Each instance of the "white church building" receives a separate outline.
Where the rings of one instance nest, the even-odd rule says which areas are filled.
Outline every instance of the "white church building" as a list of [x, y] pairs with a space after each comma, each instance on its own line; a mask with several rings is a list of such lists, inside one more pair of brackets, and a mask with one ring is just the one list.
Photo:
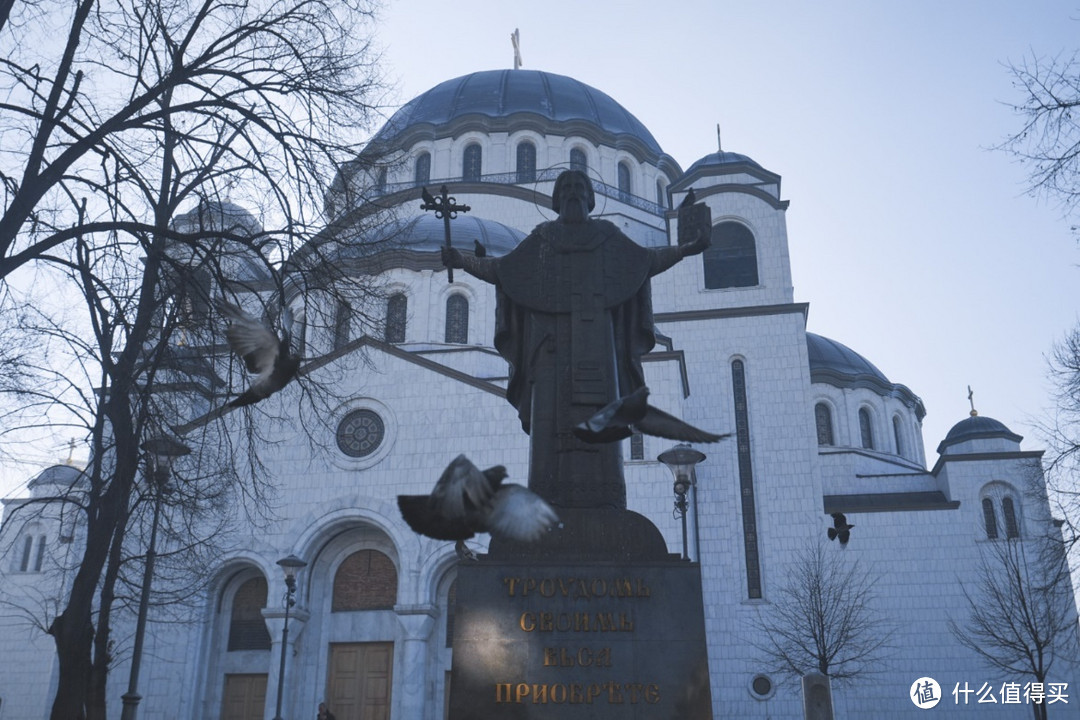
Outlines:
[[[515, 483], [527, 480], [528, 439], [504, 393], [509, 368], [494, 349], [495, 289], [459, 270], [450, 284], [440, 259], [444, 222], [420, 209], [420, 187], [441, 188], [471, 209], [451, 222], [454, 246], [471, 253], [476, 239], [495, 257], [509, 251], [538, 223], [555, 218], [549, 201], [556, 174], [567, 167], [587, 170], [597, 191], [595, 212], [643, 246], [675, 244], [678, 206], [690, 189], [712, 210], [712, 247], [651, 280], [658, 344], [643, 360], [652, 403], [692, 424], [733, 438], [702, 447], [689, 500], [686, 554], [701, 568], [714, 718], [802, 718], [802, 688], [770, 667], [759, 648], [760, 629], [801, 552], [820, 541], [837, 562], [854, 563], [877, 580], [873, 612], [892, 633], [869, 675], [832, 687], [836, 718], [918, 717], [911, 687], [926, 676], [940, 683], [939, 714], [1002, 719], [1030, 717], [1027, 695], [1006, 703], [1005, 684], [1027, 685], [1032, 677], [1003, 677], [953, 635], [950, 619], [962, 628], [969, 612], [965, 592], [977, 593], [980, 561], [997, 543], [1040, 539], [1057, 531], [1038, 483], [1042, 455], [1001, 423], [981, 414], [959, 419], [945, 438], [931, 438], [939, 457], [930, 466], [922, 433], [923, 399], [856, 352], [859, 338], [831, 339], [807, 331], [809, 299], [794, 296], [781, 176], [742, 153], [710, 152], [683, 169], [630, 112], [609, 96], [570, 77], [519, 69], [478, 72], [441, 83], [404, 105], [377, 134], [369, 151], [386, 165], [341, 176], [326, 201], [328, 219], [349, 213], [350, 187], [376, 188], [379, 203], [396, 208], [395, 245], [375, 254], [362, 249], [373, 237], [356, 236], [357, 256], [341, 261], [376, 263], [386, 298], [384, 327], [374, 336], [343, 307], [333, 332], [308, 331], [303, 351], [314, 372], [335, 374], [339, 402], [325, 414], [321, 448], [277, 430], [262, 454], [276, 489], [276, 523], [246, 528], [206, 571], [208, 583], [187, 623], [149, 621], [141, 671], [139, 717], [164, 720], [268, 720], [275, 715], [280, 659], [286, 657], [283, 718], [312, 718], [323, 700], [339, 720], [442, 720], [447, 712], [457, 558], [452, 544], [419, 537], [404, 524], [394, 500], [399, 493], [427, 493], [449, 461], [462, 452], [481, 468], [502, 463]], [[46, 718], [56, 683], [53, 641], [21, 613], [0, 611], [0, 720]], [[4, 531], [0, 569], [4, 599], [31, 597], [40, 608], [63, 592], [63, 562], [78, 542], [78, 530], [44, 518]], [[623, 443], [628, 505], [660, 528], [672, 553], [683, 553], [682, 523], [673, 513], [672, 474], [656, 457], [676, 443], [636, 435]], [[1049, 717], [1080, 717], [1080, 673], [1060, 657], [1047, 681], [1056, 684]], [[276, 562], [292, 554], [304, 561], [282, 654], [284, 576]], [[118, 716], [128, 674], [130, 632], [118, 631], [112, 713]], [[62, 465], [46, 470], [28, 485], [31, 496], [78, 482], [78, 470]], [[847, 546], [826, 539], [836, 511], [854, 525]], [[960, 692], [990, 685], [994, 703]], [[587, 709], [568, 705], [561, 718], [589, 718]], [[288, 389], [265, 403], [298, 402]], [[27, 498], [4, 499], [5, 514]], [[486, 536], [469, 542], [482, 553]], [[199, 443], [198, 428], [184, 442]]]

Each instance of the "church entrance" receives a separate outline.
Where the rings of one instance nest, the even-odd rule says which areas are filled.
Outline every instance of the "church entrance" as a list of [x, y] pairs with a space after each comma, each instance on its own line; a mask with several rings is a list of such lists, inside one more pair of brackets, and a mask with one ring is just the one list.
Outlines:
[[393, 642], [378, 642], [374, 643], [332, 643], [330, 647], [329, 678], [326, 702], [338, 720], [389, 720], [390, 714], [391, 676], [393, 657]]
[[225, 674], [225, 681], [223, 707], [221, 716], [222, 720], [262, 720], [264, 713], [267, 678], [267, 674]]

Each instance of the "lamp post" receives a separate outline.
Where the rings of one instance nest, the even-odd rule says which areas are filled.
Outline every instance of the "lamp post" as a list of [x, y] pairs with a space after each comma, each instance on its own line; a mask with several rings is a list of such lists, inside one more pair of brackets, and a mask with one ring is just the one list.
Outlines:
[[682, 541], [682, 556], [684, 560], [688, 560], [687, 519], [687, 511], [688, 507], [687, 494], [693, 484], [694, 466], [707, 458], [704, 454], [692, 448], [686, 444], [680, 444], [660, 454], [657, 459], [668, 467], [674, 477], [674, 490], [675, 496], [674, 509], [674, 516], [681, 519]]
[[153, 509], [151, 531], [144, 568], [133, 648], [128, 690], [122, 697], [122, 709], [121, 720], [135, 720], [141, 696], [137, 691], [150, 592], [156, 555], [156, 538], [160, 516], [162, 495], [171, 476], [172, 459], [190, 454], [191, 449], [180, 441], [166, 436], [156, 436], [142, 442], [141, 449], [152, 457], [151, 486], [153, 494]]
[[276, 711], [274, 720], [283, 720], [281, 712], [287, 647], [288, 643], [288, 632], [289, 610], [295, 605], [296, 573], [308, 564], [293, 554], [291, 555], [278, 561], [278, 565], [282, 567], [285, 575], [286, 591], [284, 599], [284, 606], [285, 610], [279, 671], [276, 699]]

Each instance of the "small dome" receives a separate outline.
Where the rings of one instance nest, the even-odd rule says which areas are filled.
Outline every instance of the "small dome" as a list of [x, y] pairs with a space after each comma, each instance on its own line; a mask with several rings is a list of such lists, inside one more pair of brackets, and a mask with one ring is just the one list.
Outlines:
[[959, 422], [950, 429], [945, 438], [938, 446], [937, 452], [942, 455], [946, 449], [964, 442], [972, 440], [982, 440], [1003, 439], [1019, 444], [1023, 438], [1009, 430], [1004, 424], [999, 421], [989, 417], [974, 415]]
[[453, 134], [452, 127], [473, 117], [487, 119], [487, 131], [505, 131], [510, 128], [506, 120], [512, 116], [530, 115], [546, 126], [543, 131], [555, 134], [582, 134], [581, 128], [565, 127], [569, 124], [591, 126], [612, 143], [617, 139], [634, 138], [652, 153], [659, 155], [663, 152], [654, 137], [636, 117], [608, 95], [573, 78], [535, 70], [503, 70], [478, 72], [445, 81], [408, 102], [396, 112], [372, 140], [372, 145], [394, 145], [394, 139], [415, 128], [426, 127], [437, 137]]
[[[372, 231], [347, 249], [343, 248], [341, 254], [350, 257], [361, 257], [375, 255], [386, 250], [402, 250], [437, 253], [445, 244], [445, 233], [443, 220], [436, 218], [432, 212], [398, 221]], [[471, 215], [459, 215], [452, 223], [452, 245], [460, 250], [474, 251], [474, 241], [481, 241], [490, 256], [501, 256], [513, 249], [525, 237], [525, 233], [495, 221]]]
[[810, 370], [812, 377], [816, 373], [831, 373], [851, 379], [866, 379], [888, 385], [892, 385], [884, 374], [865, 358], [846, 346], [838, 342], [807, 331], [806, 336]]
[[737, 153], [720, 151], [707, 155], [693, 163], [687, 170], [685, 174], [690, 175], [697, 171], [701, 171], [708, 167], [715, 167], [742, 164], [747, 164], [759, 169], [764, 169], [756, 161], [745, 155]]
[[30, 489], [44, 485], [50, 485], [68, 488], [77, 483], [83, 475], [83, 471], [79, 468], [74, 466], [61, 464], [48, 467], [31, 480], [28, 484]]

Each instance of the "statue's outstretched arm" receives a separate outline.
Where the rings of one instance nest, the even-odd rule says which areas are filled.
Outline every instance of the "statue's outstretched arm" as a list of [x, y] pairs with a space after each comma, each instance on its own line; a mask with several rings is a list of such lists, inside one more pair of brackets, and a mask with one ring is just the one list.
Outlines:
[[495, 284], [497, 280], [496, 269], [497, 258], [478, 257], [461, 253], [457, 248], [442, 247], [442, 263], [449, 268], [461, 268], [471, 275], [483, 281]]

